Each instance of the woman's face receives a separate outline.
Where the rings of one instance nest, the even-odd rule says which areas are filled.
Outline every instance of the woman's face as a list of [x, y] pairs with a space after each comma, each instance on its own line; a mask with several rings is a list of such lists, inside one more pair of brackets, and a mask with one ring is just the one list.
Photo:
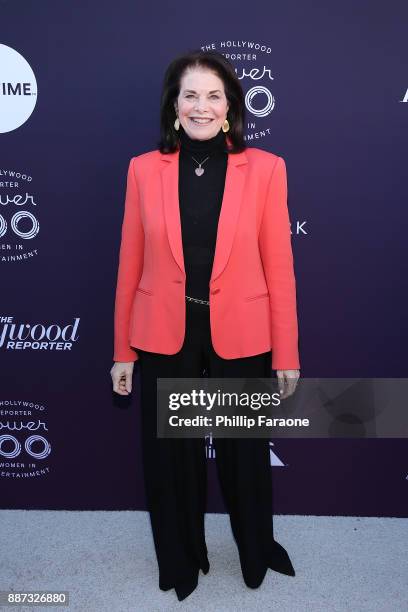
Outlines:
[[182, 77], [179, 95], [175, 104], [175, 110], [181, 124], [188, 136], [194, 139], [204, 140], [214, 137], [219, 131], [226, 118], [229, 107], [225, 94], [223, 82], [214, 72], [203, 68], [194, 68], [186, 71]]

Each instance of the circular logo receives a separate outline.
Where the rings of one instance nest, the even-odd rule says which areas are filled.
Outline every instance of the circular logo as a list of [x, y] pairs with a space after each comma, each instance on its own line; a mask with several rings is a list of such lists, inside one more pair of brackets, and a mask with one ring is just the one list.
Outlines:
[[30, 66], [23, 56], [10, 47], [0, 44], [0, 64], [1, 68], [0, 77], [0, 133], [5, 133], [16, 129], [25, 123], [32, 113], [36, 104], [37, 98], [37, 84], [35, 76]]
[[[273, 96], [269, 89], [263, 86], [257, 85], [248, 90], [245, 96], [245, 103], [248, 110], [254, 115], [258, 117], [264, 117], [268, 116], [273, 109], [275, 105], [275, 101]], [[267, 100], [267, 104], [262, 108], [257, 110], [257, 109], [253, 107], [252, 100], [256, 95], [261, 93], [266, 95]]]

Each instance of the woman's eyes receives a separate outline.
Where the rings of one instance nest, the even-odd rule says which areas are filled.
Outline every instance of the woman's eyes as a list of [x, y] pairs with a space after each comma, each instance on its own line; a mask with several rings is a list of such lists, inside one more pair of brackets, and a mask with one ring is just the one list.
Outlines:
[[[218, 96], [214, 94], [215, 95], [209, 96], [212, 98], [219, 99], [219, 96]], [[185, 96], [188, 98], [194, 97], [194, 95], [193, 94], [189, 94]]]

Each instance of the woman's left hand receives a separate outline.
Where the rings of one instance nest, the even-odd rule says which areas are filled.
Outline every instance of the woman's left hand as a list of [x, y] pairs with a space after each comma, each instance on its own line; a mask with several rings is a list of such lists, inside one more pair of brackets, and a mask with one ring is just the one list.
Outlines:
[[279, 390], [281, 394], [280, 398], [284, 399], [288, 397], [293, 394], [296, 388], [298, 380], [300, 376], [300, 370], [277, 370], [277, 376], [278, 380]]

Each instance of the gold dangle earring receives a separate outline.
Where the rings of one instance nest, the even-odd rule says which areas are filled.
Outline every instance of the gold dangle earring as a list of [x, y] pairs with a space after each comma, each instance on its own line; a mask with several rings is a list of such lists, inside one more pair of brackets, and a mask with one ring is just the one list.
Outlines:
[[174, 123], [174, 127], [176, 131], [178, 131], [180, 126], [179, 118], [177, 117]]
[[224, 133], [229, 132], [227, 131], [231, 128], [230, 127], [229, 123], [227, 119], [226, 118], [222, 126], [222, 129]]

